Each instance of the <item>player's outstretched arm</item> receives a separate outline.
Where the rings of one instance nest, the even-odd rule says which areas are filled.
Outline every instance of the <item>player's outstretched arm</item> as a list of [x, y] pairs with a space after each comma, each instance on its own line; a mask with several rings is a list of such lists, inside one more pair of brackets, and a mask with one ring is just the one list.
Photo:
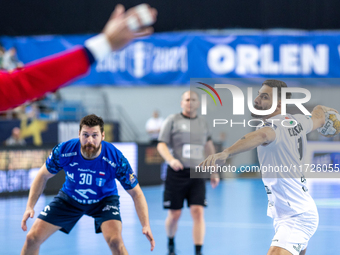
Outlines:
[[335, 109], [320, 105], [318, 105], [313, 109], [312, 114], [313, 128], [312, 130], [316, 130], [318, 128], [322, 127], [325, 123], [325, 112], [330, 111], [334, 111], [338, 113], [337, 109], [336, 111]]
[[201, 162], [199, 166], [203, 167], [214, 166], [217, 164], [221, 165], [224, 164], [226, 159], [232, 156], [246, 151], [251, 150], [259, 146], [264, 144], [268, 144], [275, 140], [276, 135], [274, 130], [269, 127], [265, 127], [253, 132], [249, 133], [243, 137], [230, 147], [219, 153], [208, 156], [203, 162]]
[[34, 217], [34, 207], [38, 199], [42, 193], [45, 187], [46, 183], [48, 179], [54, 176], [54, 174], [51, 174], [47, 169], [45, 163], [40, 169], [32, 184], [31, 188], [30, 188], [28, 200], [26, 209], [23, 216], [21, 224], [23, 231], [27, 230], [26, 220], [27, 221], [29, 217], [32, 218]]
[[172, 169], [176, 171], [183, 170], [184, 168], [182, 164], [179, 160], [174, 158], [170, 152], [168, 147], [166, 143], [164, 142], [159, 142], [157, 146], [157, 149], [160, 154], [163, 158], [170, 166]]
[[150, 26], [156, 21], [157, 11], [146, 4], [142, 4], [126, 11], [122, 5], [117, 5], [109, 20], [100, 34], [87, 40], [84, 47], [77, 47], [70, 51], [62, 52], [62, 53], [38, 60], [12, 72], [0, 72], [0, 111], [4, 111], [17, 106], [29, 100], [40, 97], [49, 91], [53, 91], [65, 84], [87, 73], [91, 64], [95, 61], [101, 60], [113, 50], [119, 50], [135, 38], [151, 34], [154, 30]]
[[138, 183], [133, 189], [127, 190], [126, 190], [131, 196], [134, 202], [137, 213], [143, 229], [142, 230], [143, 234], [146, 236], [149, 241], [151, 245], [151, 250], [152, 252], [155, 246], [155, 241], [152, 234], [149, 221], [148, 207], [147, 204], [145, 197]]

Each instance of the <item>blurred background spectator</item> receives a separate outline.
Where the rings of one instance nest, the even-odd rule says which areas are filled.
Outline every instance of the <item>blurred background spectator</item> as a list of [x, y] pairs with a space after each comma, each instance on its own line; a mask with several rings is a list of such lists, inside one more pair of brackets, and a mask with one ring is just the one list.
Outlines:
[[13, 47], [3, 53], [3, 59], [2, 63], [3, 69], [10, 71], [23, 66], [23, 63], [20, 61], [19, 60], [17, 55], [17, 51], [15, 47]]
[[158, 110], [154, 110], [154, 111], [151, 118], [147, 120], [146, 125], [145, 127], [147, 132], [149, 135], [151, 144], [157, 144], [159, 135], [160, 129], [164, 120], [163, 118], [159, 116], [159, 112]]
[[5, 145], [8, 146], [25, 146], [26, 144], [25, 140], [21, 138], [21, 131], [19, 127], [15, 127], [12, 129], [12, 133], [11, 135], [7, 140], [6, 138]]

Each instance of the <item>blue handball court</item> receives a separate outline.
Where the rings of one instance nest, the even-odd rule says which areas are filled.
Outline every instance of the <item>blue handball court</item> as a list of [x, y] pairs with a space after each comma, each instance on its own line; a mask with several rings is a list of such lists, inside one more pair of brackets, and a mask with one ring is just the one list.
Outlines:
[[[225, 179], [214, 191], [207, 182], [207, 196], [209, 204], [205, 212], [206, 226], [206, 236], [202, 254], [209, 255], [242, 255], [246, 254], [261, 255], [266, 254], [274, 234], [271, 218], [266, 216], [267, 197], [262, 181], [258, 179]], [[135, 254], [142, 255], [146, 254], [165, 255], [167, 242], [164, 225], [167, 212], [162, 209], [162, 203], [163, 185], [142, 187], [149, 206], [151, 226], [156, 242], [155, 250], [151, 253], [149, 243], [142, 233], [141, 228], [132, 200], [124, 190], [120, 190], [121, 202], [121, 212], [123, 223], [123, 238], [129, 254]], [[314, 255], [338, 254], [340, 249], [339, 237], [340, 233], [340, 183], [336, 181], [318, 180], [310, 180], [310, 191], [316, 202], [319, 211], [320, 221], [318, 229], [310, 241], [307, 254]], [[77, 224], [68, 236], [59, 231], [53, 235], [41, 246], [40, 254], [45, 255], [69, 254], [76, 255], [86, 255], [111, 254], [102, 234], [94, 234], [94, 224], [91, 218], [84, 216]], [[0, 255], [16, 255], [20, 253], [26, 234], [20, 227], [22, 216], [26, 206], [27, 198], [0, 198]], [[178, 255], [189, 255], [194, 254], [194, 248], [192, 242], [192, 223], [189, 211], [186, 207], [181, 217], [177, 234], [175, 239]], [[41, 196], [35, 208], [36, 213], [34, 219], [44, 207], [48, 203], [52, 200], [53, 196]], [[31, 218], [28, 222], [28, 228], [32, 226], [33, 221]]]

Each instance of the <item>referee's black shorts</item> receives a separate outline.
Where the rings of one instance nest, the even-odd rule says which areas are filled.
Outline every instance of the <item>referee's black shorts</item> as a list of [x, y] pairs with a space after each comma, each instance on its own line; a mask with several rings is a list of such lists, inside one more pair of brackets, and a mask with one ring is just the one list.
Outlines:
[[163, 198], [163, 205], [164, 209], [170, 209], [177, 210], [183, 208], [185, 198], [186, 198], [188, 207], [192, 205], [198, 205], [207, 206], [206, 197], [206, 192], [205, 179], [196, 179], [190, 178], [190, 169], [186, 168], [183, 170], [175, 171], [168, 165], [167, 171], [167, 175], [165, 183], [165, 188]]

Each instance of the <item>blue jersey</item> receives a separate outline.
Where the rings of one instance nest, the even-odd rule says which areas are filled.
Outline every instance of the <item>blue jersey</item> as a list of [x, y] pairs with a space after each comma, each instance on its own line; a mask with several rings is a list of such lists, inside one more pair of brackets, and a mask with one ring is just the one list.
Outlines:
[[64, 170], [66, 174], [66, 180], [61, 190], [63, 191], [72, 198], [82, 204], [90, 204], [98, 202], [105, 197], [112, 195], [118, 195], [115, 179], [119, 180], [123, 187], [127, 190], [134, 188], [138, 182], [136, 176], [131, 168], [129, 163], [120, 151], [108, 142], [102, 141], [101, 146], [102, 144], [101, 154], [96, 158], [92, 160], [87, 160], [83, 158], [80, 151], [81, 147], [79, 139], [74, 139], [61, 143], [54, 148], [46, 161], [46, 167], [50, 173], [55, 174], [62, 170]]

